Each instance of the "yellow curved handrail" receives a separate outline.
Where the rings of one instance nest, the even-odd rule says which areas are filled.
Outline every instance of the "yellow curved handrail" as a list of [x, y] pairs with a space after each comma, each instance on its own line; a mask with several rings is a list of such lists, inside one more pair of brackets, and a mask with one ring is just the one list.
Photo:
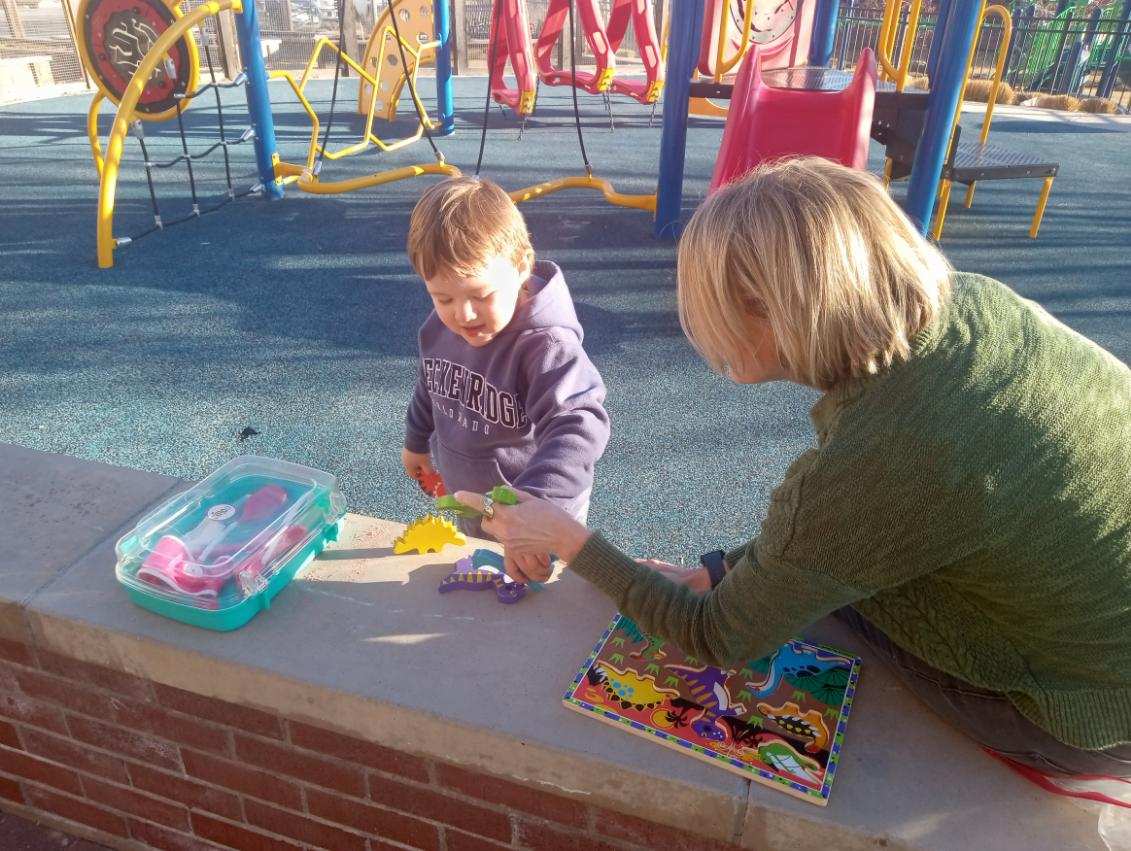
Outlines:
[[609, 181], [591, 176], [576, 176], [555, 179], [508, 193], [515, 203], [520, 203], [547, 195], [568, 188], [587, 188], [600, 191], [608, 202], [615, 205], [655, 212], [656, 206], [656, 194], [640, 195], [631, 195], [617, 192]]
[[903, 91], [910, 74], [910, 65], [913, 55], [922, 8], [922, 0], [911, 0], [908, 13], [908, 18], [901, 45], [895, 45], [898, 28], [899, 12], [902, 7], [902, 0], [888, 0], [877, 41], [876, 58], [881, 70], [886, 77], [895, 83], [897, 91]]
[[729, 61], [725, 59], [727, 36], [729, 28], [730, 16], [729, 0], [724, 0], [726, 7], [722, 10], [716, 57], [716, 68], [714, 76], [715, 82], [721, 82], [726, 75], [735, 67], [748, 51], [751, 43], [752, 27], [752, 21], [755, 3], [751, 0], [745, 4], [742, 33], [736, 53]]
[[[305, 193], [325, 195], [339, 194], [380, 185], [427, 174], [433, 174], [457, 177], [461, 174], [459, 169], [447, 163], [430, 163], [407, 166], [375, 173], [365, 176], [330, 182], [319, 181], [306, 169], [291, 163], [277, 162], [275, 166], [276, 176], [284, 179]], [[290, 178], [297, 178], [291, 183]]]
[[[994, 110], [1004, 75], [1004, 70], [1012, 35], [1012, 21], [1010, 11], [1004, 5], [996, 4], [985, 8], [982, 14], [980, 26], [984, 23], [987, 17], [993, 15], [999, 17], [1002, 23], [1002, 37], [995, 59], [995, 66], [991, 91], [988, 99], [980, 136], [981, 143], [985, 144], [988, 138]], [[972, 71], [968, 65], [967, 80]]]
[[112, 232], [114, 205], [118, 173], [126, 136], [134, 110], [154, 69], [177, 40], [186, 32], [206, 18], [228, 9], [237, 12], [243, 11], [242, 0], [209, 0], [179, 19], [161, 34], [139, 64], [122, 95], [109, 137], [101, 174], [99, 201], [97, 215], [97, 244], [98, 264], [100, 268], [112, 268], [115, 242]]
[[101, 89], [97, 89], [87, 113], [87, 134], [96, 170], [101, 178], [103, 167], [103, 156], [99, 140], [98, 129], [98, 119], [101, 103], [105, 97]]

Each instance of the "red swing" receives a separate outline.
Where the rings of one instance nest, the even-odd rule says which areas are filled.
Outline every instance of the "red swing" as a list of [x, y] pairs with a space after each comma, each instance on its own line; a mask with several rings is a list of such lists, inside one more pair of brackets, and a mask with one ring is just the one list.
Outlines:
[[[537, 82], [534, 71], [528, 30], [525, 0], [496, 0], [492, 9], [489, 33], [490, 87], [492, 98], [498, 103], [511, 108], [519, 115], [524, 117], [533, 113], [535, 107]], [[518, 86], [513, 89], [506, 85], [504, 76], [509, 59]]]

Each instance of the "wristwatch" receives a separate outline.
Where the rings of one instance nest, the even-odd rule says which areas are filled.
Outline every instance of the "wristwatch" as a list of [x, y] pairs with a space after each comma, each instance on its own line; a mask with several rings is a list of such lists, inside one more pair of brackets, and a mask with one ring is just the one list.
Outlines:
[[710, 578], [711, 588], [715, 588], [720, 583], [727, 573], [727, 567], [724, 551], [720, 549], [703, 554], [700, 558], [700, 563], [707, 571]]

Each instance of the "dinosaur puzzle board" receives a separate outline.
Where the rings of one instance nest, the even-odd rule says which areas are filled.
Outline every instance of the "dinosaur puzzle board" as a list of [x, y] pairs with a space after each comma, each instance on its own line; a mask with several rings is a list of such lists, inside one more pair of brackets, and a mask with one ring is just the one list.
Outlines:
[[618, 614], [607, 628], [566, 692], [563, 703], [569, 708], [821, 806], [826, 805], [843, 746], [844, 733], [859, 674], [860, 659], [821, 646], [791, 640], [770, 656], [727, 671], [701, 663], [672, 645], [643, 634], [631, 619]]

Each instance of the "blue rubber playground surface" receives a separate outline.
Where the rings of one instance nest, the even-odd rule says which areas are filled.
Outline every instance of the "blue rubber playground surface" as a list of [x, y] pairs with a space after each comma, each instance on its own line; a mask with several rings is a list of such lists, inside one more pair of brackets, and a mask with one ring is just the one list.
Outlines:
[[[415, 331], [431, 307], [403, 252], [409, 212], [427, 177], [344, 196], [314, 197], [291, 191], [280, 203], [248, 198], [120, 249], [114, 270], [96, 269], [94, 234], [97, 183], [85, 135], [86, 96], [0, 107], [0, 441], [196, 479], [238, 453], [258, 453], [321, 467], [338, 475], [353, 511], [406, 521], [424, 511], [427, 503], [399, 467], [403, 419], [415, 372]], [[598, 471], [590, 524], [636, 552], [676, 560], [746, 539], [756, 530], [769, 494], [794, 456], [813, 442], [807, 414], [816, 394], [786, 384], [739, 388], [705, 369], [681, 334], [675, 310], [674, 247], [653, 241], [649, 214], [604, 205], [596, 194], [571, 191], [522, 206], [539, 254], [563, 266], [586, 331], [586, 345], [607, 382], [614, 435]], [[1125, 361], [1131, 361], [1131, 127], [1114, 119], [1070, 123], [1045, 113], [1002, 110], [991, 137], [1001, 144], [1060, 160], [1061, 166], [1039, 240], [1026, 237], [1040, 181], [980, 184], [973, 210], [962, 210], [958, 190], [942, 245], [957, 268], [998, 277]], [[582, 171], [567, 91], [543, 89], [537, 117], [520, 137], [513, 119], [492, 108], [484, 172], [510, 189]], [[611, 133], [600, 100], [580, 94], [587, 148], [597, 173], [628, 193], [653, 191], [659, 150], [659, 124], [648, 127], [648, 110], [630, 101], [614, 101], [617, 129]], [[457, 131], [438, 142], [449, 161], [469, 172], [475, 167], [484, 80], [457, 80]], [[119, 194], [116, 234], [138, 233], [153, 223], [140, 155], [130, 139]], [[685, 203], [690, 210], [705, 192], [722, 125], [702, 120], [689, 130]], [[302, 159], [309, 131], [305, 117], [281, 86], [272, 86], [281, 155], [289, 161]], [[324, 166], [324, 181], [432, 159], [423, 142], [391, 155], [365, 155]], [[185, 214], [191, 206], [184, 167], [162, 171], [156, 188], [166, 221]], [[195, 151], [217, 141], [216, 110], [201, 102], [187, 111], [188, 142]], [[204, 206], [227, 188], [219, 155], [194, 168]], [[175, 122], [146, 128], [153, 158], [169, 159], [180, 152]], [[347, 113], [356, 91], [345, 81], [333, 138], [345, 145], [360, 131], [361, 119]], [[255, 182], [251, 146], [232, 149], [233, 181], [239, 191]], [[224, 117], [230, 136], [247, 126], [241, 92], [228, 92]], [[328, 111], [330, 83], [312, 84], [318, 111]], [[974, 133], [979, 115], [966, 115], [963, 124]]]

